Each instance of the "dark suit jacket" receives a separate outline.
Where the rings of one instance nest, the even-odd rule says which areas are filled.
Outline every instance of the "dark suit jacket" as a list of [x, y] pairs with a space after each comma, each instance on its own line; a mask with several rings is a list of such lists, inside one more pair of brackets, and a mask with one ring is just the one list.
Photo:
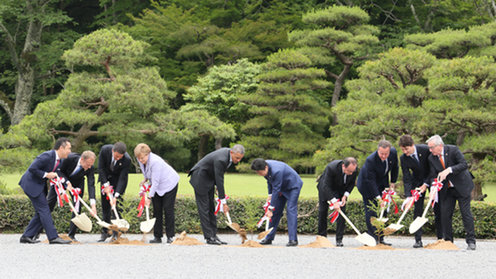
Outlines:
[[99, 178], [99, 182], [102, 184], [109, 182], [111, 186], [113, 186], [115, 192], [119, 193], [119, 195], [123, 195], [126, 189], [128, 180], [128, 175], [131, 163], [131, 159], [127, 151], [122, 158], [116, 162], [113, 171], [110, 168], [113, 156], [112, 152], [113, 144], [109, 144], [103, 146], [100, 151], [99, 156], [98, 166]]
[[400, 156], [400, 159], [403, 176], [404, 188], [405, 196], [410, 198], [411, 194], [411, 190], [424, 184], [430, 185], [429, 172], [429, 163], [428, 158], [430, 154], [431, 154], [427, 145], [415, 145], [417, 152], [419, 163], [413, 158], [404, 154]]
[[279, 197], [279, 193], [288, 193], [293, 190], [297, 189], [301, 189], [303, 182], [297, 172], [288, 165], [286, 163], [274, 160], [266, 160], [268, 167], [268, 173], [265, 177], [267, 181], [268, 187], [268, 194], [272, 194], [271, 205], [276, 205]]
[[60, 167], [60, 176], [66, 178], [64, 179], [70, 181], [74, 188], [81, 188], [81, 194], [84, 194], [84, 189], [85, 175], [88, 179], [88, 192], [90, 199], [95, 199], [95, 188], [94, 167], [92, 166], [86, 170], [82, 169], [75, 174], [71, 175], [74, 172], [81, 157], [82, 156], [76, 153], [71, 153], [68, 158], [64, 159]]
[[[452, 173], [448, 175], [443, 183], [443, 187], [440, 194], [446, 193], [450, 181], [458, 192], [464, 197], [469, 197], [474, 187], [472, 179], [473, 178], [468, 169], [468, 164], [467, 164], [463, 155], [457, 146], [451, 145], [444, 145], [444, 160], [446, 168], [451, 167], [452, 169]], [[433, 156], [432, 153], [429, 157], [430, 172], [429, 176], [431, 180], [437, 177], [439, 172], [444, 171], [438, 156]]]
[[208, 154], [195, 164], [189, 173], [190, 179], [190, 183], [198, 194], [205, 195], [216, 186], [218, 191], [218, 196], [221, 200], [225, 198], [224, 181], [224, 175], [230, 163], [230, 148], [221, 148]]
[[[36, 157], [29, 167], [27, 171], [24, 173], [19, 182], [19, 184], [26, 194], [31, 197], [36, 197], [42, 193], [46, 187], [46, 183], [47, 179], [43, 178], [45, 173], [52, 172], [56, 162], [56, 155], [55, 150], [51, 150], [43, 153]], [[62, 159], [58, 166], [56, 171], [58, 171], [63, 160]]]
[[391, 175], [390, 179], [393, 184], [397, 181], [399, 168], [396, 149], [393, 146], [390, 151], [390, 156], [387, 158], [388, 170], [386, 174], [383, 164], [376, 151], [368, 156], [358, 176], [357, 187], [362, 196], [367, 199], [372, 199], [377, 196], [381, 196], [384, 189], [389, 186], [389, 172]]
[[355, 181], [358, 173], [358, 169], [351, 175], [347, 176], [345, 185], [344, 180], [344, 174], [342, 170], [343, 160], [334, 160], [327, 165], [323, 173], [320, 177], [318, 182], [317, 187], [319, 191], [319, 199], [325, 201], [333, 199], [333, 198], [340, 199], [342, 198], [345, 192], [351, 193], [355, 185]]

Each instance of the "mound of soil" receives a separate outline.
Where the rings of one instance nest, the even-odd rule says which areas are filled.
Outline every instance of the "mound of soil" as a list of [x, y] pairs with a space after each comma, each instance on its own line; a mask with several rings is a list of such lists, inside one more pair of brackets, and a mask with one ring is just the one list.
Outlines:
[[447, 250], [459, 250], [459, 249], [455, 244], [450, 241], [440, 240], [439, 240], [435, 242], [427, 245], [423, 248], [428, 249]]
[[242, 247], [246, 247], [259, 248], [263, 248], [267, 247], [253, 240], [247, 240], [249, 241], [245, 241], [242, 245], [239, 246]]
[[317, 236], [315, 241], [305, 245], [301, 245], [300, 247], [307, 248], [332, 248], [336, 246], [332, 245], [330, 241], [325, 237], [321, 236]]
[[140, 240], [130, 240], [124, 237], [118, 237], [117, 239], [110, 242], [108, 243], [112, 245], [117, 245], [121, 244], [126, 245], [149, 245]]
[[186, 235], [186, 231], [183, 231], [172, 243], [172, 245], [183, 245], [187, 246], [198, 245], [204, 245], [204, 243], [203, 243], [198, 240], [194, 238], [189, 237]]
[[392, 247], [387, 245], [381, 244], [379, 244], [374, 247], [366, 246], [365, 245], [361, 247], [360, 247], [356, 249], [367, 250], [394, 250], [396, 249]]

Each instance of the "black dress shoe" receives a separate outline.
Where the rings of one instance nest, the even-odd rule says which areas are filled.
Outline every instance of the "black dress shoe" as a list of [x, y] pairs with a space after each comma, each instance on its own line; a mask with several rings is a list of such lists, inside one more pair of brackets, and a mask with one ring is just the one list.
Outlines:
[[416, 241], [414, 245], [413, 244], [413, 248], [422, 248], [423, 246], [423, 245], [422, 241]]
[[388, 246], [392, 246], [392, 244], [390, 243], [388, 243], [383, 240], [382, 240], [378, 243]]
[[337, 240], [336, 242], [336, 246], [339, 247], [343, 247], [343, 244], [341, 240]]
[[468, 243], [467, 250], [476, 250], [476, 244], [474, 243]]
[[78, 240], [76, 239], [74, 235], [68, 235], [69, 238], [74, 242], [78, 242]]
[[71, 244], [72, 241], [70, 240], [65, 240], [59, 237], [56, 238], [51, 240], [49, 240], [50, 245], [51, 244]]
[[214, 245], [222, 245], [222, 243], [217, 239], [213, 237], [209, 238], [207, 238], [206, 241], [207, 244]]
[[174, 241], [173, 237], [167, 237], [167, 243], [170, 244]]
[[288, 247], [293, 247], [298, 245], [298, 241], [296, 240], [289, 240], [289, 242], [285, 245]]
[[272, 244], [272, 240], [264, 239], [260, 241], [260, 244], [263, 245], [270, 245]]
[[149, 243], [162, 243], [162, 242], [161, 238], [157, 237], [155, 237], [155, 238], [149, 241]]
[[218, 236], [214, 236], [215, 239], [219, 241], [222, 245], [226, 245], [228, 243], [226, 242], [225, 242], [219, 239]]
[[99, 238], [98, 242], [105, 242], [108, 237], [108, 234], [104, 233], [102, 233], [100, 239]]
[[21, 236], [20, 241], [20, 243], [26, 243], [33, 244], [38, 243], [41, 241], [25, 236]]

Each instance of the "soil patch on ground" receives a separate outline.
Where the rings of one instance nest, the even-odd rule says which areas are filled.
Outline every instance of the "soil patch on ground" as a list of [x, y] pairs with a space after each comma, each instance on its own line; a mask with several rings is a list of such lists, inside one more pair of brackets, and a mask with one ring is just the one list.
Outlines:
[[440, 240], [439, 240], [435, 242], [427, 245], [423, 248], [427, 249], [446, 250], [460, 250], [455, 244], [450, 241]]
[[299, 247], [308, 248], [332, 248], [336, 247], [325, 237], [321, 236], [316, 236], [316, 240], [315, 241], [308, 244], [299, 246]]

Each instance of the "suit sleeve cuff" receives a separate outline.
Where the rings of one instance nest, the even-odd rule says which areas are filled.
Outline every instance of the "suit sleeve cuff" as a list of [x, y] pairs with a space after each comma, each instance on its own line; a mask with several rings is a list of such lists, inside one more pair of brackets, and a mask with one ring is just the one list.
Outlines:
[[46, 178], [47, 172], [45, 172], [43, 176], [43, 178]]
[[227, 202], [225, 198], [220, 200], [222, 205], [227, 204]]
[[338, 199], [335, 198], [331, 199], [331, 203], [334, 204], [337, 200]]
[[91, 206], [96, 205], [96, 200], [94, 199], [90, 199], [90, 204]]
[[376, 195], [376, 199], [380, 200], [381, 198], [382, 197], [378, 195], [377, 197]]
[[117, 198], [120, 196], [120, 193], [117, 192], [116, 191], [114, 195], [116, 199]]
[[449, 173], [453, 173], [452, 168], [453, 167], [448, 167], [449, 171]]
[[344, 194], [344, 196], [348, 197], [350, 194], [350, 193], [346, 191]]

